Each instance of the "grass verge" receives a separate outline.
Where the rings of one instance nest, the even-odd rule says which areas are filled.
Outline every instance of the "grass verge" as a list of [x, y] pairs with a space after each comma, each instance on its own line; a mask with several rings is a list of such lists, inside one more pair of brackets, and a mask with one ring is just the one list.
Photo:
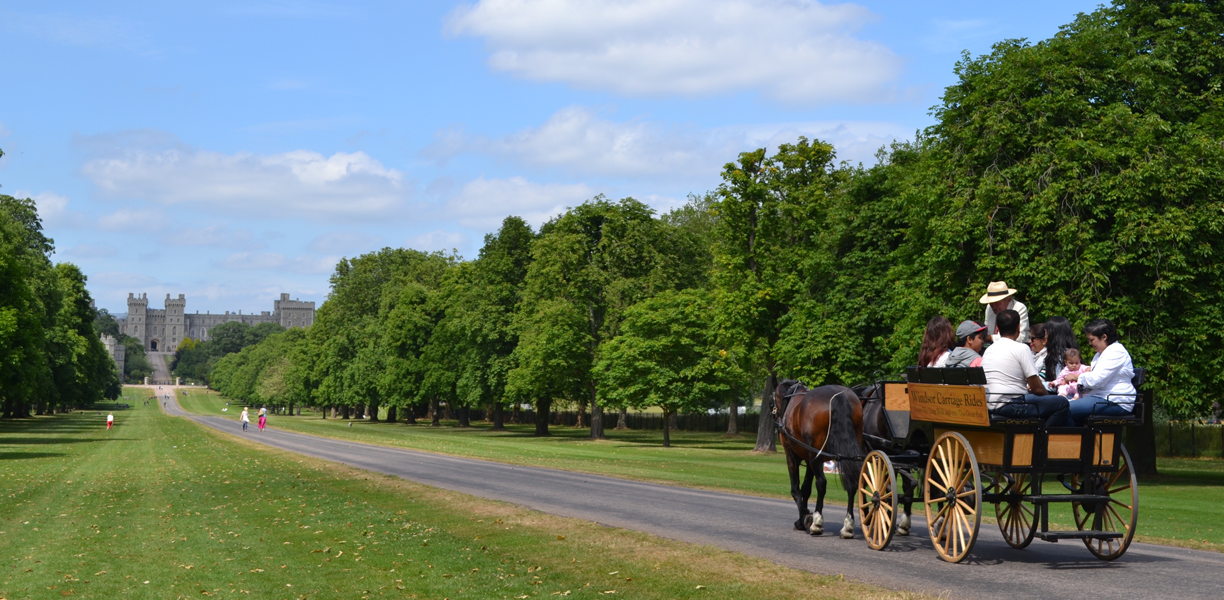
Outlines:
[[259, 598], [532, 598], [536, 597], [737, 598], [784, 598], [913, 597], [799, 571], [729, 552], [558, 517], [294, 455], [235, 439], [142, 405], [148, 392], [127, 388], [135, 408], [116, 412], [116, 429], [105, 430], [105, 413], [88, 412], [0, 423], [0, 490], [9, 500], [0, 507], [0, 552], [6, 569], [0, 574], [0, 597], [8, 599], [66, 597], [194, 598], [246, 594]]
[[[495, 432], [482, 423], [466, 428], [395, 424], [311, 417], [272, 416], [268, 426], [322, 436], [511, 463], [594, 473], [630, 479], [778, 498], [789, 499], [785, 462], [782, 454], [753, 454], [754, 437], [745, 436], [729, 438], [717, 433], [675, 432], [672, 437], [673, 448], [661, 448], [661, 432], [607, 430], [608, 440], [590, 441], [587, 429], [555, 427], [551, 438], [535, 438], [532, 426], [508, 426], [507, 432]], [[1159, 458], [1160, 477], [1140, 482], [1140, 518], [1136, 536], [1140, 541], [1224, 552], [1224, 460]], [[191, 390], [179, 399], [187, 411], [235, 418], [240, 406], [221, 414], [226, 399], [204, 390]], [[1068, 506], [1055, 505], [1051, 512], [1052, 526], [1074, 528]], [[827, 503], [841, 505], [845, 500], [835, 476], [830, 482]], [[988, 521], [994, 512], [988, 506], [985, 515]], [[1049, 485], [1056, 490], [1058, 484], [1051, 479]]]

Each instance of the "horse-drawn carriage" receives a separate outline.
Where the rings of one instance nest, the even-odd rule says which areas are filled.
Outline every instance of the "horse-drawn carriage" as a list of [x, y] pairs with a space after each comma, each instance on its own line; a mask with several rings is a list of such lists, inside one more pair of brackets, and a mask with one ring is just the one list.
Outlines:
[[[1051, 542], [1079, 538], [1096, 557], [1110, 561], [1123, 555], [1133, 538], [1138, 516], [1138, 490], [1129, 455], [1122, 443], [1124, 428], [1143, 424], [1142, 395], [1135, 394], [1133, 414], [1124, 416], [1091, 416], [1083, 427], [1046, 427], [1033, 406], [1032, 416], [1006, 417], [990, 414], [982, 368], [909, 368], [903, 381], [882, 381], [858, 390], [828, 385], [811, 391], [797, 382], [787, 382], [776, 394], [783, 411], [780, 426], [791, 474], [792, 494], [801, 513], [795, 527], [817, 535], [823, 531], [822, 509], [825, 486], [823, 470], [815, 470], [818, 492], [816, 513], [806, 511], [815, 466], [831, 459], [838, 461], [850, 504], [841, 537], [853, 537], [852, 512], [857, 512], [862, 532], [871, 549], [883, 550], [898, 532], [908, 536], [911, 504], [923, 504], [931, 542], [942, 559], [957, 563], [969, 555], [978, 536], [984, 506], [993, 505], [1003, 538], [1014, 548], [1025, 548], [1035, 538]], [[1076, 530], [1050, 530], [1050, 504], [1069, 503]], [[799, 484], [799, 464], [808, 463], [807, 477]], [[1142, 385], [1143, 369], [1136, 369], [1135, 387]], [[843, 400], [855, 394], [857, 403]]]

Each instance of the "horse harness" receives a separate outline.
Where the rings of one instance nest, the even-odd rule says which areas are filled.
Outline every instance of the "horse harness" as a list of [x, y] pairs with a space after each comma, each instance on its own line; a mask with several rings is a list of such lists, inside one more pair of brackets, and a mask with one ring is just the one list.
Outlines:
[[[788, 431], [783, 421], [775, 418], [775, 427], [788, 439], [793, 443], [815, 454], [816, 458], [825, 457], [829, 460], [839, 461], [844, 460], [863, 460], [866, 456], [854, 456], [850, 457], [824, 451], [824, 447], [828, 442], [830, 437], [832, 424], [832, 400], [843, 393], [854, 390], [848, 388], [830, 397], [830, 414], [828, 431], [826, 433], [825, 442], [820, 449], [815, 448], [800, 440]], [[791, 398], [802, 393], [806, 393], [811, 390], [806, 389], [802, 392], [792, 392], [783, 396], [788, 405]], [[778, 407], [776, 402], [771, 410], [776, 418], [778, 414]], [[786, 419], [784, 413], [781, 419]]]

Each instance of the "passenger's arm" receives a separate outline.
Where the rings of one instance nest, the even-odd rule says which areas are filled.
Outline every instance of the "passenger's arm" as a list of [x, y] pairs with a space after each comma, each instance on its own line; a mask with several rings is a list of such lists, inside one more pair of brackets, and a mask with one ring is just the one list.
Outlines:
[[1124, 355], [1120, 352], [1116, 353], [1110, 352], [1108, 348], [1102, 354], [1099, 359], [1090, 371], [1081, 374], [1076, 377], [1079, 383], [1088, 387], [1093, 387], [1097, 386], [1108, 379], [1118, 370], [1124, 365]]
[[1033, 375], [1028, 377], [1027, 382], [1030, 393], [1034, 395], [1046, 395], [1049, 393], [1045, 387], [1044, 384], [1038, 376]]

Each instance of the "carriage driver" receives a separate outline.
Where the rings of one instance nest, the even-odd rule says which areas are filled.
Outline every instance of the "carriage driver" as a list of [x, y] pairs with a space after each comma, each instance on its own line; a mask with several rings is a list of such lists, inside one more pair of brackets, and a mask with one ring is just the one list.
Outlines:
[[1009, 309], [1000, 312], [996, 318], [997, 333], [994, 344], [985, 350], [981, 365], [985, 373], [987, 383], [986, 388], [988, 406], [993, 414], [1016, 418], [1035, 417], [1044, 418], [1046, 427], [1072, 426], [1067, 398], [1049, 393], [1037, 373], [1030, 349], [1018, 341], [1021, 318], [1017, 311]]

